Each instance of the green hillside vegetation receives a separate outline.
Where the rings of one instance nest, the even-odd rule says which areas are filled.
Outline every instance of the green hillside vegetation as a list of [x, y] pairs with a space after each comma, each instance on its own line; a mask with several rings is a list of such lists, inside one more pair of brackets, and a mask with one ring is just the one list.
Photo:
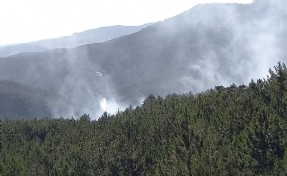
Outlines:
[[287, 67], [283, 64], [279, 63], [266, 79], [260, 79], [256, 81], [251, 81], [248, 86], [242, 85], [238, 86], [233, 84], [228, 87], [219, 86], [195, 95], [189, 93], [181, 95], [171, 94], [163, 98], [150, 95], [140, 107], [133, 108], [131, 107], [122, 112], [112, 115], [105, 113], [96, 121], [92, 121], [88, 115], [84, 115], [77, 120], [60, 118], [56, 119], [20, 120], [16, 121], [8, 120], [1, 120], [0, 133], [1, 142], [0, 147], [0, 175], [287, 175], [287, 169]]

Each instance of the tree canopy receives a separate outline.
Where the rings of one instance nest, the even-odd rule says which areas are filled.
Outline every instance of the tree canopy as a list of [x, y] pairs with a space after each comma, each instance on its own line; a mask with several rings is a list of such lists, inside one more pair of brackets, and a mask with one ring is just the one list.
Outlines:
[[187, 93], [182, 95], [174, 94], [168, 95], [164, 98], [151, 95], [147, 97], [143, 104], [137, 108], [130, 107], [125, 110], [114, 115], [104, 113], [98, 120], [94, 121], [86, 114], [78, 119], [66, 119], [62, 118], [54, 119], [14, 120], [0, 120], [0, 127], [0, 175], [287, 175], [287, 70], [285, 64], [279, 63], [272, 71], [270, 68], [270, 75], [265, 79], [253, 80], [247, 85], [238, 85], [232, 84], [228, 87], [219, 86], [198, 94]]

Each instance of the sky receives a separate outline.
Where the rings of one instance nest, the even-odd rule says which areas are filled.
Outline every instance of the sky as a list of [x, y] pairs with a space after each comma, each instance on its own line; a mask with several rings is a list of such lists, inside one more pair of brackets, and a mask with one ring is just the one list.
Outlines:
[[78, 32], [99, 27], [118, 25], [139, 25], [151, 22], [161, 21], [179, 14], [182, 12], [187, 10], [200, 3], [251, 3], [253, 0], [123, 0], [119, 1], [115, 0], [0, 0], [0, 45], [5, 45], [10, 44], [21, 43], [69, 35]]

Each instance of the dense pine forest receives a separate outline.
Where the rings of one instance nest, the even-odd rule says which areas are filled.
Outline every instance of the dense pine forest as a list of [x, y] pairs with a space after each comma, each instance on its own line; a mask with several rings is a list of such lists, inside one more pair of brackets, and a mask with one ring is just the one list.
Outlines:
[[232, 84], [228, 87], [219, 86], [201, 93], [195, 94], [189, 93], [181, 95], [173, 94], [169, 95], [164, 98], [151, 95], [147, 97], [141, 106], [135, 108], [131, 107], [122, 112], [112, 115], [105, 113], [96, 121], [91, 120], [88, 115], [84, 115], [78, 119], [66, 119], [62, 118], [54, 119], [17, 120], [0, 120], [0, 150], [0, 175], [287, 175], [287, 67], [283, 64], [279, 63], [274, 69], [270, 69], [270, 75], [265, 79], [253, 80], [247, 85], [239, 85]]

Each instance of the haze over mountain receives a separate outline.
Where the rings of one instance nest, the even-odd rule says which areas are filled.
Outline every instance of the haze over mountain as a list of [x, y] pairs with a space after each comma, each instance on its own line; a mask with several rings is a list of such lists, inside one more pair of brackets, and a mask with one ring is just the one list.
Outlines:
[[152, 23], [148, 23], [140, 26], [122, 26], [118, 25], [114, 26], [104, 27], [93, 29], [73, 34], [73, 35], [56, 38], [43, 40], [27, 43], [8, 45], [0, 46], [0, 57], [4, 57], [19, 53], [26, 52], [37, 52], [54, 49], [59, 48], [71, 48], [76, 47], [82, 45], [94, 43], [100, 43], [126, 35], [128, 35], [137, 32], [146, 27], [152, 25]]
[[47, 92], [47, 91], [36, 89], [26, 85], [11, 81], [0, 81], [0, 117], [6, 117], [12, 119], [16, 119], [25, 117], [31, 119], [38, 117], [51, 117], [52, 115], [50, 111], [48, 102], [52, 102], [55, 97]]
[[[56, 117], [61, 115], [66, 117], [77, 116], [88, 113], [95, 118], [105, 110], [109, 112], [115, 112], [119, 106], [124, 107], [139, 104], [143, 98], [150, 94], [163, 96], [171, 92], [181, 93], [190, 91], [197, 92], [216, 85], [227, 85], [233, 83], [239, 84], [246, 83], [253, 77], [261, 78], [267, 75], [267, 70], [279, 61], [285, 62], [287, 47], [285, 38], [287, 23], [286, 1], [280, 0], [257, 0], [250, 4], [213, 4], [199, 5], [177, 16], [155, 24], [136, 33], [99, 44], [91, 44], [69, 49], [59, 49], [37, 53], [27, 53], [15, 55], [10, 57], [0, 58], [0, 79], [15, 81], [38, 89], [45, 90], [59, 98], [48, 104], [50, 112]], [[99, 101], [107, 99], [107, 107], [101, 109]]]

